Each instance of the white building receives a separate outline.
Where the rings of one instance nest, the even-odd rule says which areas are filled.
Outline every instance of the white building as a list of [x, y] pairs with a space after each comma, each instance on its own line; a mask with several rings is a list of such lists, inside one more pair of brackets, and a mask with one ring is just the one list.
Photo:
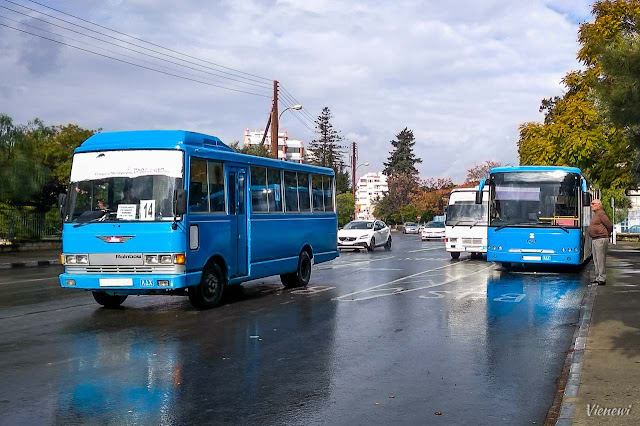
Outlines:
[[357, 181], [356, 199], [355, 201], [357, 210], [356, 219], [374, 219], [374, 205], [376, 201], [383, 198], [384, 192], [388, 192], [387, 178], [384, 174], [372, 172], [364, 175]]
[[[300, 163], [304, 162], [305, 151], [304, 144], [301, 140], [291, 139], [288, 136], [288, 132], [278, 132], [278, 158], [282, 160], [291, 161]], [[264, 131], [251, 131], [248, 127], [245, 131], [244, 140], [244, 145], [259, 145], [262, 141]], [[264, 143], [267, 147], [271, 147], [271, 137], [269, 132], [266, 137]]]

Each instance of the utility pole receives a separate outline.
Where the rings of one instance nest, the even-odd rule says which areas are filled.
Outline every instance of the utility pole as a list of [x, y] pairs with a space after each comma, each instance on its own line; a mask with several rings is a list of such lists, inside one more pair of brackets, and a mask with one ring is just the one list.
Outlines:
[[274, 79], [273, 84], [273, 105], [271, 115], [271, 152], [277, 160], [278, 156], [278, 138], [279, 126], [278, 119], [279, 121], [278, 112], [278, 81]]
[[352, 179], [352, 191], [354, 199], [354, 220], [356, 219], [358, 210], [356, 202], [356, 179], [357, 157], [357, 142], [351, 142], [351, 151], [350, 155], [351, 159]]

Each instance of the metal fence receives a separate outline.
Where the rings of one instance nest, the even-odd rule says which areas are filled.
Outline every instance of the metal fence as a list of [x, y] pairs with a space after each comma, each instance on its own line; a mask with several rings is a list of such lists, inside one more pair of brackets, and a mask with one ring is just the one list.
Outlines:
[[38, 212], [20, 207], [0, 207], [0, 243], [9, 243], [17, 241], [28, 241], [60, 238], [61, 234], [62, 224], [55, 208], [48, 212]]

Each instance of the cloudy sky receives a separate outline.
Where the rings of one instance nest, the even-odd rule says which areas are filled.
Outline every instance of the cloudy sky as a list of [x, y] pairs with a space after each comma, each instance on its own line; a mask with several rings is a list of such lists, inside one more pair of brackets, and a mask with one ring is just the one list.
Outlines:
[[[109, 0], [99, 2], [38, 0], [50, 6], [122, 32], [189, 55], [269, 79], [278, 79], [313, 117], [326, 105], [334, 115], [333, 123], [347, 140], [359, 142], [359, 161], [372, 163], [358, 172], [380, 171], [389, 151], [391, 139], [405, 127], [412, 129], [416, 138], [416, 153], [424, 161], [419, 168], [422, 177], [439, 176], [462, 180], [468, 167], [489, 158], [517, 165], [516, 145], [518, 124], [542, 118], [537, 109], [542, 98], [562, 93], [560, 80], [567, 71], [580, 68], [574, 57], [577, 50], [576, 34], [579, 23], [590, 19], [590, 2], [574, 0], [341, 1], [333, 0], [227, 0], [223, 1]], [[171, 60], [196, 69], [181, 67], [141, 56], [34, 19], [39, 18], [83, 32], [89, 32], [0, 0], [0, 17], [1, 23], [99, 52], [85, 42], [149, 61], [144, 62], [100, 50], [104, 54], [214, 84], [239, 88], [268, 97], [243, 94], [164, 75], [73, 49], [0, 26], [0, 110], [21, 124], [37, 116], [49, 124], [70, 123], [105, 131], [144, 129], [184, 129], [213, 134], [228, 142], [242, 139], [244, 128], [263, 129], [270, 108], [269, 89], [261, 87], [266, 80], [236, 73], [240, 83], [197, 71], [217, 72], [215, 65], [208, 69], [184, 61], [198, 62], [193, 59]], [[284, 113], [281, 125], [293, 137], [308, 141], [314, 137], [290, 112]], [[12, 1], [87, 27], [91, 26], [25, 0]], [[78, 42], [35, 30], [33, 26], [73, 38]], [[19, 15], [7, 7], [31, 16]]]

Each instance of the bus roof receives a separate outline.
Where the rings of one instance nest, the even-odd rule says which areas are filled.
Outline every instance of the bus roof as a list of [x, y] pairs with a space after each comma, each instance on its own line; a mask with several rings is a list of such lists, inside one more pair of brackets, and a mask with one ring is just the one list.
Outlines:
[[206, 158], [211, 154], [215, 154], [216, 158], [264, 167], [276, 167], [288, 169], [334, 175], [333, 169], [284, 161], [280, 160], [237, 153], [237, 152], [225, 144], [217, 137], [199, 133], [180, 130], [146, 130], [142, 131], [129, 131], [98, 133], [90, 137], [79, 147], [75, 149], [75, 153], [98, 151], [135, 149], [178, 149], [190, 152], [198, 150], [198, 154]]
[[514, 166], [510, 167], [499, 167], [491, 169], [489, 173], [506, 172], [511, 172], [534, 171], [555, 171], [559, 170], [568, 172], [569, 173], [573, 173], [582, 174], [580, 169], [573, 167], [551, 166]]

